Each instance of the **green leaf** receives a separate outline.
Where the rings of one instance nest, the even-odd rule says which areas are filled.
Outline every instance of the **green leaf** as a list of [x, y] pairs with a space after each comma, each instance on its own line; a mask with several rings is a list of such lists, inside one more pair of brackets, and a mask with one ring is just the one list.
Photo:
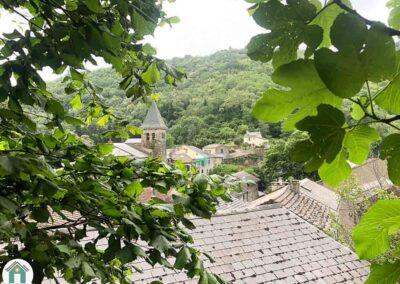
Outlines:
[[64, 108], [62, 104], [58, 101], [53, 99], [49, 99], [46, 104], [45, 109], [45, 111], [51, 113], [55, 116], [62, 117], [64, 116]]
[[0, 176], [4, 176], [9, 175], [14, 173], [15, 171], [12, 160], [13, 159], [7, 156], [0, 156]]
[[367, 159], [370, 151], [371, 144], [380, 140], [380, 136], [376, 129], [370, 127], [366, 125], [360, 125], [355, 127], [346, 133], [346, 136], [344, 140], [344, 146], [348, 149], [349, 153], [349, 160], [354, 163], [359, 165], [364, 163]]
[[387, 251], [390, 247], [389, 232], [394, 227], [398, 232], [400, 220], [400, 200], [379, 200], [371, 207], [368, 210], [361, 219], [360, 223], [353, 229], [353, 239], [356, 252], [360, 258], [369, 260], [378, 257]]
[[154, 237], [150, 243], [150, 245], [161, 252], [168, 250], [171, 246], [170, 242], [162, 235], [158, 235]]
[[342, 151], [337, 154], [335, 159], [331, 162], [324, 162], [320, 167], [318, 171], [320, 178], [330, 186], [334, 188], [351, 176], [351, 167], [347, 162], [345, 153]]
[[96, 277], [96, 274], [93, 269], [90, 265], [89, 263], [85, 262], [83, 262], [82, 265], [82, 271], [85, 276], [90, 277]]
[[144, 191], [140, 181], [137, 180], [131, 183], [126, 186], [123, 192], [128, 196], [136, 199], [137, 200], [143, 192]]
[[126, 77], [119, 83], [120, 88], [124, 90], [126, 90], [129, 86], [131, 83], [133, 79], [133, 75], [130, 75]]
[[364, 21], [359, 17], [355, 15], [342, 13], [336, 18], [330, 32], [331, 40], [333, 45], [340, 51], [347, 54], [353, 55], [359, 53], [363, 46], [365, 42], [367, 35], [367, 27]]
[[316, 25], [310, 25], [306, 30], [304, 36], [304, 42], [307, 46], [307, 48], [304, 53], [306, 58], [309, 58], [314, 52], [318, 47], [322, 41], [323, 37], [323, 33], [322, 28]]
[[354, 120], [358, 121], [362, 119], [365, 115], [365, 113], [359, 104], [355, 103], [353, 103], [351, 109], [351, 116]]
[[390, 12], [388, 22], [390, 26], [396, 29], [400, 29], [400, 6], [393, 8]]
[[386, 262], [382, 264], [379, 264], [373, 263], [370, 268], [370, 274], [365, 284], [397, 284], [400, 278], [400, 261], [393, 262], [395, 263]]
[[380, 23], [374, 23], [369, 29], [362, 58], [367, 79], [374, 82], [379, 82], [384, 80], [391, 79], [394, 75], [396, 67], [396, 53], [395, 44], [393, 38], [389, 35], [385, 25]]
[[176, 24], [180, 23], [180, 18], [176, 16], [175, 16], [168, 18], [168, 21], [172, 24]]
[[[84, 75], [76, 70], [77, 69], [71, 68], [70, 69], [70, 75], [72, 79], [72, 80], [77, 81], [80, 83], [80, 82], [84, 80]], [[76, 81], [75, 84], [77, 84]]]
[[396, 185], [400, 185], [400, 150], [399, 152], [400, 146], [400, 134], [396, 133], [397, 134], [392, 134], [384, 138], [381, 144], [381, 159], [387, 159], [388, 163], [388, 171], [390, 180]]
[[104, 115], [98, 119], [97, 124], [98, 125], [103, 127], [108, 123], [110, 116], [110, 114], [105, 114], [107, 115]]
[[[326, 8], [320, 13], [315, 17], [311, 23], [320, 26], [323, 30], [323, 39], [321, 45], [321, 46], [325, 47], [329, 47], [331, 44], [330, 35], [330, 31], [333, 24], [335, 20], [339, 14], [343, 13], [343, 10], [335, 4], [333, 4]], [[350, 1], [348, 0], [341, 1], [349, 7], [352, 7]], [[329, 3], [333, 2], [332, 1], [332, 0], [328, 2]]]
[[102, 144], [98, 144], [98, 148], [101, 155], [106, 155], [110, 154], [113, 150], [113, 144], [108, 143], [104, 143]]
[[71, 249], [67, 246], [69, 245], [56, 245], [56, 246], [59, 250], [60, 252], [70, 255], [71, 253]]
[[104, 200], [101, 205], [101, 211], [106, 215], [111, 217], [118, 218], [122, 216], [121, 212], [120, 211], [111, 200]]
[[40, 263], [45, 263], [49, 261], [49, 257], [46, 251], [48, 248], [46, 244], [39, 244], [32, 248], [31, 255], [32, 259]]
[[189, 249], [185, 246], [179, 251], [179, 252], [176, 257], [176, 262], [175, 260], [174, 268], [179, 269], [183, 269], [187, 263], [191, 260], [191, 254]]
[[352, 97], [360, 91], [365, 82], [364, 70], [362, 65], [356, 54], [352, 54], [339, 52], [334, 52], [326, 48], [322, 48], [315, 52], [315, 62], [316, 68], [320, 77], [330, 91], [336, 95], [343, 98]]
[[78, 0], [66, 0], [66, 7], [68, 11], [73, 11], [77, 9], [78, 7]]
[[82, 0], [89, 9], [90, 10], [95, 13], [99, 13], [103, 12], [103, 8], [101, 6], [100, 2], [97, 0]]
[[259, 60], [266, 62], [273, 58], [273, 64], [275, 68], [281, 65], [289, 62], [297, 58], [297, 49], [301, 43], [305, 43], [309, 46], [307, 53], [311, 53], [318, 46], [322, 39], [322, 29], [313, 26], [309, 26], [308, 23], [316, 15], [316, 7], [312, 4], [305, 0], [295, 1], [287, 1], [287, 5], [282, 4], [279, 0], [271, 0], [265, 3], [260, 3], [253, 15], [253, 17], [257, 24], [270, 31], [268, 34], [259, 35], [252, 38], [247, 48], [249, 57], [255, 60]]
[[388, 111], [393, 113], [400, 114], [400, 73], [393, 78], [393, 79], [383, 90], [378, 93], [374, 101], [378, 105], [382, 108]]
[[152, 35], [157, 25], [157, 23], [152, 21], [152, 19], [147, 20], [140, 14], [135, 11], [131, 15], [133, 27], [135, 31], [135, 37], [139, 39], [143, 38], [143, 36], [148, 35]]
[[46, 207], [36, 207], [32, 209], [32, 216], [36, 221], [44, 223], [47, 222], [50, 217], [49, 211], [48, 211]]
[[18, 208], [17, 204], [13, 201], [5, 197], [1, 196], [0, 197], [0, 206], [6, 209], [12, 213], [15, 214], [15, 213]]
[[81, 96], [79, 94], [75, 96], [70, 102], [73, 109], [78, 110], [82, 108], [84, 106], [81, 100]]
[[342, 100], [334, 96], [325, 86], [318, 75], [315, 68], [314, 62], [310, 60], [297, 60], [297, 61], [281, 66], [273, 73], [272, 78], [274, 82], [291, 89], [289, 91], [272, 89], [267, 91], [263, 96], [256, 104], [252, 112], [255, 117], [268, 122], [278, 122], [287, 117], [296, 110], [298, 111], [290, 118], [290, 123], [293, 125], [300, 120], [309, 115], [316, 113], [317, 106], [321, 104], [330, 104], [339, 107]]
[[144, 133], [142, 132], [144, 131], [140, 128], [135, 126], [129, 125], [126, 126], [126, 127], [129, 132], [133, 135], [136, 135]]
[[120, 260], [122, 264], [126, 264], [131, 262], [135, 260], [139, 257], [145, 257], [146, 255], [145, 251], [139, 247], [130, 243], [127, 243], [123, 248], [116, 253], [116, 257]]
[[260, 34], [251, 38], [250, 42], [249, 43], [246, 48], [247, 50], [247, 54], [251, 59], [256, 61], [267, 62], [271, 60], [273, 56], [274, 49], [270, 46], [269, 47], [268, 41], [270, 38], [269, 34]]
[[154, 63], [151, 63], [144, 73], [142, 74], [142, 78], [147, 84], [151, 85], [157, 83], [160, 79], [160, 73], [156, 63], [152, 62]]
[[318, 116], [307, 117], [295, 125], [300, 130], [309, 132], [310, 139], [313, 143], [316, 151], [315, 155], [318, 155], [324, 159], [329, 163], [333, 161], [342, 148], [342, 143], [346, 132], [343, 128], [345, 121], [345, 117], [341, 111], [329, 105], [320, 105], [318, 108]]
[[71, 125], [75, 125], [76, 126], [80, 125], [84, 125], [84, 122], [81, 120], [77, 118], [70, 116], [65, 116], [64, 119], [65, 122]]

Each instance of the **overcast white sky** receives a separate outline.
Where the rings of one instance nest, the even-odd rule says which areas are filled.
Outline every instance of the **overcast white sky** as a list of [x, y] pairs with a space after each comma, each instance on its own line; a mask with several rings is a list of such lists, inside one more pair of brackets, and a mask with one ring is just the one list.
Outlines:
[[[176, 2], [171, 4], [165, 3], [165, 9], [169, 16], [177, 16], [181, 19], [180, 23], [175, 25], [171, 28], [167, 26], [158, 29], [155, 34], [149, 41], [157, 48], [159, 57], [166, 59], [179, 56], [190, 55], [207, 55], [219, 50], [230, 48], [244, 48], [252, 36], [263, 31], [254, 22], [249, 16], [246, 9], [251, 5], [243, 0], [176, 0]], [[388, 14], [384, 0], [352, 0], [355, 9], [365, 17], [374, 20], [386, 22]], [[1, 11], [0, 18], [0, 32], [11, 32], [17, 25], [10, 16]], [[43, 73], [46, 79], [51, 79], [55, 77], [48, 72]]]

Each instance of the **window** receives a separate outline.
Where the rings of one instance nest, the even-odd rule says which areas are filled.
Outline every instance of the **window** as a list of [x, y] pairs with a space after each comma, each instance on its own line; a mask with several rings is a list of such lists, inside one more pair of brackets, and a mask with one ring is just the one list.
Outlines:
[[222, 148], [220, 151], [221, 154], [224, 152]]
[[150, 134], [148, 132], [146, 135], [146, 140], [149, 141], [150, 139]]
[[162, 139], [165, 139], [165, 133], [163, 131], [162, 135]]
[[152, 139], [154, 142], [155, 138], [155, 133], [152, 133]]

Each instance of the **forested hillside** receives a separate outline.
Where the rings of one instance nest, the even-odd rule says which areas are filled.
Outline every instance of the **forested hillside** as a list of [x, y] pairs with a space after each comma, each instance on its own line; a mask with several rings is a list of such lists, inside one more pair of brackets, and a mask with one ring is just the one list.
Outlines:
[[[154, 97], [159, 97], [158, 103], [160, 110], [170, 129], [168, 138], [169, 146], [173, 144], [190, 144], [200, 147], [212, 143], [227, 143], [233, 141], [240, 142], [246, 130], [260, 130], [265, 137], [280, 137], [280, 125], [262, 123], [250, 115], [252, 107], [263, 92], [273, 84], [269, 76], [272, 72], [272, 68], [267, 64], [256, 63], [248, 58], [243, 50], [225, 50], [206, 57], [194, 57], [190, 56], [169, 60], [170, 65], [182, 67], [186, 72], [188, 78], [182, 81], [176, 88], [161, 84], [157, 86]], [[128, 119], [133, 125], [139, 125], [144, 117], [148, 106], [142, 102], [133, 102], [129, 99], [125, 98], [123, 92], [118, 89], [119, 78], [112, 69], [100, 69], [90, 73], [89, 77], [94, 84], [102, 88], [102, 95], [106, 105], [110, 105], [118, 116]], [[60, 79], [49, 84], [52, 89], [60, 95], [64, 90]], [[97, 141], [99, 132], [105, 130], [91, 126], [89, 134]], [[82, 134], [78, 128], [78, 133]]]

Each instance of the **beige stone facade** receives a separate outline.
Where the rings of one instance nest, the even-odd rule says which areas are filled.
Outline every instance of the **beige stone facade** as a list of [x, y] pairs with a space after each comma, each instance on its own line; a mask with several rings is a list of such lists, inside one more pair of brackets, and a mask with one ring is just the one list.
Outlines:
[[141, 139], [142, 142], [142, 146], [149, 149], [152, 149], [152, 156], [155, 157], [160, 157], [165, 158], [166, 156], [166, 130], [162, 129], [145, 129], [142, 134]]

